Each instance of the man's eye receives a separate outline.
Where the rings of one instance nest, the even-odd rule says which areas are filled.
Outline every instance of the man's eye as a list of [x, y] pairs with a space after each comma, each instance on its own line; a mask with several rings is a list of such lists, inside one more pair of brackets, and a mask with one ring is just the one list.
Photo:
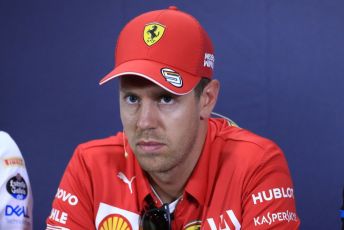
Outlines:
[[134, 104], [138, 102], [138, 97], [134, 95], [130, 95], [126, 97], [126, 102], [130, 104]]
[[165, 95], [167, 96], [162, 96], [160, 100], [160, 103], [163, 104], [171, 104], [175, 101], [174, 100], [172, 96]]

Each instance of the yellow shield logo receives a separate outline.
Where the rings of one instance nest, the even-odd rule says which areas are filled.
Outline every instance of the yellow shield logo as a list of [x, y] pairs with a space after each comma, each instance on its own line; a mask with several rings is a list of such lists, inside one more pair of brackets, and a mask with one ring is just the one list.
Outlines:
[[158, 23], [149, 23], [151, 24], [147, 24], [144, 29], [144, 33], [143, 38], [144, 36], [144, 41], [148, 46], [152, 46], [153, 45], [159, 41], [163, 35], [166, 27]]

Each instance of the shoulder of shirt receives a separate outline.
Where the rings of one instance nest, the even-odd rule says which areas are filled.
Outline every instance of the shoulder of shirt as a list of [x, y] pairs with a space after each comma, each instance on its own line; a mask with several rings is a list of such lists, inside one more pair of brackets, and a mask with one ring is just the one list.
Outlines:
[[271, 140], [264, 137], [258, 135], [252, 132], [245, 129], [240, 128], [236, 127], [231, 127], [230, 130], [231, 131], [226, 134], [228, 135], [221, 135], [221, 138], [223, 138], [226, 140], [237, 141], [249, 143], [253, 144], [260, 148], [264, 149], [268, 145], [276, 145], [276, 143]]
[[[218, 142], [221, 149], [221, 155], [226, 157], [230, 157], [231, 161], [226, 161], [231, 163], [235, 162], [239, 165], [244, 165], [243, 161], [246, 162], [247, 167], [256, 167], [253, 165], [262, 165], [268, 162], [272, 159], [279, 159], [279, 160], [284, 158], [283, 152], [276, 143], [269, 139], [265, 138], [245, 129], [229, 125], [222, 121], [215, 121], [215, 129], [217, 130], [213, 142], [216, 146]], [[214, 129], [214, 124], [211, 124], [213, 127]], [[219, 142], [216, 141], [221, 141], [221, 145]]]
[[[125, 168], [127, 164], [127, 158], [125, 154], [124, 148], [122, 143], [123, 133], [119, 132], [116, 135], [101, 139], [97, 139], [82, 143], [77, 146], [70, 160], [66, 170], [68, 170], [74, 173], [78, 172], [79, 170], [87, 168], [90, 171], [81, 171], [87, 174], [91, 174], [96, 172], [109, 170], [109, 168], [113, 168], [122, 169], [122, 165]], [[121, 170], [125, 172], [125, 169]]]
[[[224, 120], [220, 119], [224, 121], [215, 121], [217, 128], [218, 132], [216, 132], [216, 138], [219, 138], [226, 142], [239, 142], [242, 144], [252, 144], [256, 146], [261, 149], [266, 149], [267, 147], [276, 146], [277, 148], [277, 144], [273, 141], [264, 137], [258, 135], [250, 131], [240, 127], [232, 125]], [[219, 125], [221, 126], [219, 129]]]
[[0, 129], [0, 139], [2, 140], [6, 140], [7, 141], [12, 140], [12, 139], [8, 133], [4, 131], [1, 131]]
[[7, 132], [3, 131], [0, 130], [0, 147], [1, 145], [0, 152], [0, 156], [3, 157], [18, 157], [22, 158], [22, 155], [17, 145], [10, 135]]
[[123, 148], [123, 132], [119, 132], [115, 135], [100, 139], [96, 139], [88, 141], [84, 143], [79, 144], [76, 148], [73, 155], [73, 159], [83, 159], [89, 167], [93, 167], [97, 164], [101, 164], [105, 161], [109, 161], [111, 159], [115, 160], [119, 164], [121, 164], [122, 160], [125, 160]]

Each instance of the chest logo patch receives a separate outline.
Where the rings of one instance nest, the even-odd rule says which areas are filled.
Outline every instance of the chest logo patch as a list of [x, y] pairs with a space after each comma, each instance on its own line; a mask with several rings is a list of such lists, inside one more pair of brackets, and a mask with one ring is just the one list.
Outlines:
[[129, 221], [124, 217], [117, 214], [112, 214], [104, 218], [100, 225], [98, 229], [103, 230], [132, 230], [132, 228]]
[[130, 180], [126, 177], [124, 173], [120, 172], [116, 175], [123, 181], [123, 182], [127, 184], [131, 194], [132, 194], [132, 183], [135, 178], [135, 176], [130, 179]]
[[140, 216], [136, 213], [116, 207], [101, 202], [96, 216], [96, 225], [98, 230], [139, 230], [139, 220]]
[[186, 230], [200, 230], [201, 228], [201, 221], [198, 220], [196, 221], [191, 222], [186, 225], [185, 225], [183, 229]]

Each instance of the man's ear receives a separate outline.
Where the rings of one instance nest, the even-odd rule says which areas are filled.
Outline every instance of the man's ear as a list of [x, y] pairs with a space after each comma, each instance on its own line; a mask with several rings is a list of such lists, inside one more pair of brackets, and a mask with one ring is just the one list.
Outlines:
[[214, 107], [217, 101], [217, 99], [220, 87], [220, 84], [218, 80], [213, 80], [209, 82], [203, 90], [203, 91], [200, 97], [200, 116], [201, 120], [205, 119], [210, 117]]

